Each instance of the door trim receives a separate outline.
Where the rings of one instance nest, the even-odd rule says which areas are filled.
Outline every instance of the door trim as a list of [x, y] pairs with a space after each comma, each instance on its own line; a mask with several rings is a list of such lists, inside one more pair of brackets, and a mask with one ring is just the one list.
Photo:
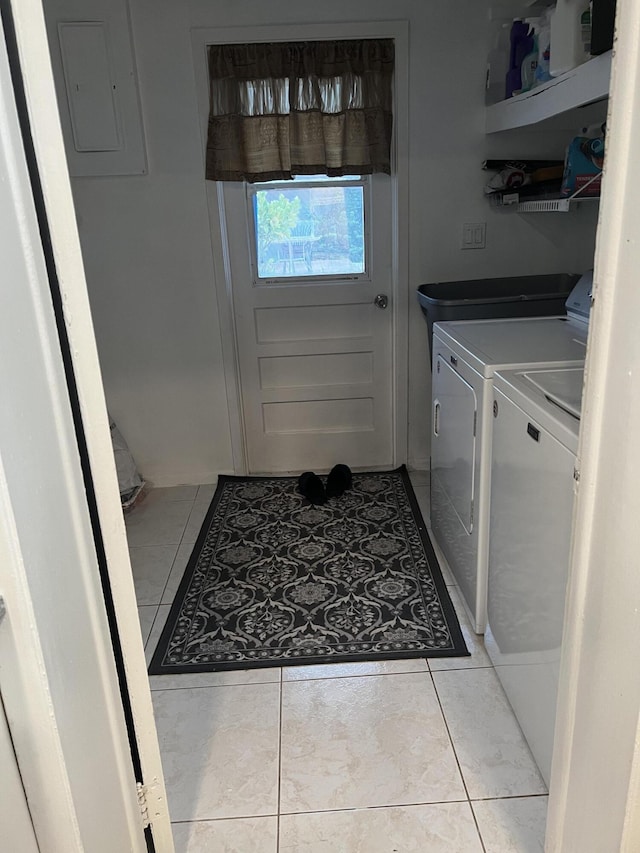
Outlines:
[[[393, 403], [392, 432], [392, 450], [394, 467], [407, 462], [408, 450], [408, 411], [409, 211], [409, 29], [407, 20], [394, 21], [231, 27], [193, 27], [192, 41], [197, 99], [201, 126], [202, 166], [204, 172], [209, 102], [206, 48], [210, 44], [334, 39], [338, 28], [342, 38], [393, 38], [395, 42], [394, 105], [394, 135], [392, 143], [391, 195], [392, 199], [391, 295], [393, 302], [391, 385]], [[228, 247], [221, 185], [207, 180], [206, 191], [209, 214], [215, 283], [218, 306], [234, 470], [236, 474], [247, 474], [246, 439], [242, 414], [237, 337], [235, 331]]]
[[[102, 534], [114, 607], [143, 778], [148, 793], [147, 806], [155, 849], [167, 853], [174, 850], [162, 767], [140, 630], [131, 568], [119, 494], [105, 400], [62, 134], [52, 71], [44, 15], [40, 0], [16, 0], [11, 4], [35, 156], [51, 241], [51, 246], [60, 292], [90, 469], [94, 486], [98, 521]], [[139, 820], [140, 807], [134, 790], [135, 808]]]
[[613, 850], [629, 853], [640, 849], [640, 684], [637, 678], [637, 648], [640, 643], [640, 575], [637, 571], [640, 452], [637, 439], [640, 357], [637, 326], [640, 301], [636, 275], [640, 262], [640, 228], [637, 215], [637, 187], [640, 176], [638, 129], [640, 121], [640, 3], [624, 0], [618, 3], [607, 127], [607, 150], [596, 245], [593, 304], [590, 322], [580, 435], [576, 465], [576, 499], [560, 678], [545, 850], [554, 853]]

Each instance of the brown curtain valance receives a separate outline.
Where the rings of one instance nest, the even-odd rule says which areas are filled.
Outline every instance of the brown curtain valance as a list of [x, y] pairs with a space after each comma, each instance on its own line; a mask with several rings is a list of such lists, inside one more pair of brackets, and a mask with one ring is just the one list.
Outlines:
[[206, 162], [206, 177], [213, 180], [228, 181], [246, 180], [250, 182], [289, 179], [295, 175], [326, 174], [332, 176], [381, 172], [390, 173], [390, 150], [392, 127], [392, 78], [394, 63], [394, 42], [389, 39], [322, 42], [270, 43], [209, 46], [210, 108]]

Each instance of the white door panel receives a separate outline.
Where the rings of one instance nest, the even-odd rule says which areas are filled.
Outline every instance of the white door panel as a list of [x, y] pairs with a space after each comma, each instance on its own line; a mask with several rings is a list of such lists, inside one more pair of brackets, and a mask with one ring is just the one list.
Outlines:
[[286, 388], [299, 388], [309, 384], [316, 386], [320, 385], [326, 388], [335, 385], [358, 385], [371, 384], [373, 377], [373, 358], [371, 352], [351, 352], [347, 353], [307, 354], [259, 357], [260, 383], [263, 391]]
[[[367, 272], [362, 277], [318, 279], [290, 278], [275, 280], [258, 279], [252, 261], [250, 215], [245, 186], [233, 183], [224, 185], [224, 204], [240, 374], [242, 406], [249, 473], [312, 469], [327, 470], [340, 461], [356, 468], [389, 466], [393, 462], [392, 347], [393, 307], [391, 297], [391, 253], [390, 178], [378, 174], [371, 179], [371, 197], [368, 204], [371, 241]], [[377, 308], [373, 301], [379, 292], [390, 297], [387, 309]]]
[[[346, 302], [347, 294], [330, 294], [334, 298], [331, 304], [323, 305], [318, 298], [318, 304], [310, 306], [254, 308], [256, 344], [275, 344], [284, 342], [317, 340], [338, 341], [346, 339], [370, 339], [374, 331], [376, 318], [371, 303], [362, 300], [366, 294], [361, 289], [352, 305]], [[297, 296], [289, 291], [283, 294], [288, 300]], [[335, 297], [343, 296], [341, 300]]]

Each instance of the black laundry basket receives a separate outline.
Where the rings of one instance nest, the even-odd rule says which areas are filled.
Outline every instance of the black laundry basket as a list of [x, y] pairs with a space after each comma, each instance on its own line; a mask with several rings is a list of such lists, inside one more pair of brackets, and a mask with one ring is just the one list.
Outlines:
[[417, 296], [428, 327], [429, 349], [430, 356], [432, 351], [433, 324], [453, 320], [472, 320], [561, 315], [565, 314], [565, 302], [580, 275], [562, 273], [543, 275], [480, 279], [423, 284], [417, 290]]

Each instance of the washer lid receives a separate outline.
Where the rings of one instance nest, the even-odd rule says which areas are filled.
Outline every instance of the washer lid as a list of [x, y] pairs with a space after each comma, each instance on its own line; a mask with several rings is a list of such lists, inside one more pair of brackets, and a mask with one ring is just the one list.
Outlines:
[[583, 385], [583, 372], [578, 370], [550, 370], [548, 371], [531, 371], [523, 374], [532, 384], [540, 389], [547, 399], [580, 420]]
[[433, 352], [437, 352], [440, 341], [461, 357], [475, 370], [485, 377], [491, 377], [495, 371], [518, 366], [530, 366], [546, 364], [551, 367], [572, 363], [581, 366], [585, 361], [588, 327], [586, 323], [561, 317], [511, 318], [496, 320], [468, 321], [452, 321], [434, 325]]
[[580, 425], [580, 410], [584, 367], [573, 367], [565, 366], [549, 368], [542, 366], [531, 367], [497, 372], [493, 379], [495, 392], [501, 392], [530, 417], [533, 425], [551, 434], [566, 447], [573, 452], [577, 452], [578, 437]]

